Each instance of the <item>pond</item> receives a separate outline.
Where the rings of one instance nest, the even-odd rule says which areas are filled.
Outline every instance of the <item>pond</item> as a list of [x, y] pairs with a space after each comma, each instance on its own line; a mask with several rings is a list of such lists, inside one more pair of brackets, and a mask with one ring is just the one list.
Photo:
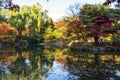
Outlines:
[[31, 46], [27, 48], [19, 47], [20, 48], [13, 47], [1, 48], [0, 51], [0, 80], [120, 80], [120, 54], [118, 53], [100, 53], [84, 52], [72, 51], [68, 48], [60, 48], [45, 46], [47, 47], [37, 47]]

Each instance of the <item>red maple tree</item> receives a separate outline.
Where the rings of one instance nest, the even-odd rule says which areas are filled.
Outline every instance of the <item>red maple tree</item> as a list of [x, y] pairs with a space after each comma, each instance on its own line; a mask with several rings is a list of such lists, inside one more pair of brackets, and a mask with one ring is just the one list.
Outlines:
[[86, 27], [85, 31], [88, 33], [86, 36], [90, 36], [94, 38], [95, 45], [97, 46], [99, 44], [98, 39], [99, 41], [100, 36], [105, 36], [109, 33], [111, 33], [111, 31], [107, 31], [107, 28], [111, 27], [111, 26], [114, 21], [109, 19], [110, 18], [105, 15], [105, 14], [101, 14], [97, 16], [95, 20], [93, 20], [94, 24], [91, 26]]

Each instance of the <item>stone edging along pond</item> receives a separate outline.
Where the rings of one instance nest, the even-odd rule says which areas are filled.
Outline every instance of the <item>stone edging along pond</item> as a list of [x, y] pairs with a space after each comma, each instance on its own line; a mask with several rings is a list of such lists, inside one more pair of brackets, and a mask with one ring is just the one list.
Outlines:
[[87, 52], [120, 52], [120, 47], [110, 47], [112, 46], [108, 47], [87, 47], [81, 46], [83, 47], [71, 47], [70, 46], [71, 50], [78, 51], [82, 52], [80, 51]]

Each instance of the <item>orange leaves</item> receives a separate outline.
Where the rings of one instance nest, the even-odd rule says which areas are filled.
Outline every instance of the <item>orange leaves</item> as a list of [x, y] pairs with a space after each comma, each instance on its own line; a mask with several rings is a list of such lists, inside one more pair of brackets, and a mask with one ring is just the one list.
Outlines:
[[15, 34], [16, 34], [15, 28], [14, 30], [8, 23], [4, 22], [3, 22], [1, 23], [0, 24], [0, 35]]
[[73, 27], [79, 27], [80, 26], [80, 22], [77, 20], [76, 20], [72, 21], [72, 22], [68, 24], [68, 26]]
[[5, 26], [1, 27], [0, 30], [1, 34], [8, 34], [9, 33], [9, 29]]
[[0, 34], [8, 34], [9, 32], [9, 30], [6, 24], [7, 23], [4, 23], [0, 24]]
[[66, 25], [66, 22], [63, 20], [59, 21], [54, 23], [55, 27], [55, 28], [59, 28]]

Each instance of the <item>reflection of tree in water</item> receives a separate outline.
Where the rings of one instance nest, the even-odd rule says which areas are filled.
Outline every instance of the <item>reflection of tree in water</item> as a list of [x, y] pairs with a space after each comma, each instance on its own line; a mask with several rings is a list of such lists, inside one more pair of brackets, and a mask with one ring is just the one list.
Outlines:
[[[114, 73], [116, 69], [120, 69], [120, 68], [117, 67], [120, 63], [118, 64], [116, 64], [115, 59], [115, 55], [114, 53], [110, 54], [110, 53], [108, 54], [107, 52], [106, 54], [104, 53], [105, 54], [97, 53], [93, 53], [95, 54], [90, 53], [82, 52], [84, 53], [80, 52], [71, 52], [70, 56], [69, 54], [70, 57], [68, 59], [68, 63], [69, 61], [68, 65], [69, 67], [68, 68], [71, 73], [76, 75], [80, 76], [81, 79], [85, 80], [89, 79], [96, 80], [108, 80], [111, 76], [115, 76]], [[107, 54], [109, 56], [107, 57], [104, 56]], [[118, 79], [116, 78], [116, 80], [120, 80]], [[104, 59], [103, 59], [104, 57], [106, 58]]]
[[[51, 60], [50, 62], [49, 57], [45, 56], [46, 53], [43, 53], [44, 49], [43, 47], [36, 47], [38, 48], [34, 47], [32, 49], [30, 48], [28, 52], [29, 52], [29, 58], [31, 62], [31, 66], [30, 67], [26, 66], [25, 61], [24, 63], [25, 59], [24, 57], [23, 59], [22, 52], [23, 51], [19, 50], [18, 49], [19, 57], [15, 62], [17, 64], [15, 64], [17, 68], [16, 71], [17, 69], [16, 73], [20, 76], [21, 74], [25, 76], [29, 76], [28, 75], [30, 76], [31, 75], [33, 79], [40, 79], [40, 78], [45, 76], [45, 74], [47, 71], [46, 72], [44, 71], [49, 69], [47, 68], [53, 65], [50, 65]], [[44, 66], [46, 66], [47, 69], [46, 70]]]
[[[29, 48], [26, 48], [16, 47], [16, 55], [13, 56], [14, 60], [13, 63], [12, 61], [9, 67], [9, 69], [11, 73], [14, 77], [17, 76], [19, 80], [20, 78], [22, 79], [27, 78], [25, 79], [32, 80], [37, 79], [41, 79], [41, 78], [46, 76], [46, 73], [48, 70], [52, 65], [51, 63], [52, 63], [54, 59], [54, 55], [50, 53], [54, 53], [54, 50], [48, 49], [41, 47], [34, 47], [27, 49]], [[30, 59], [30, 64], [27, 65], [25, 61], [28, 61], [28, 63]]]
[[[16, 49], [16, 53], [13, 53], [15, 54], [10, 56], [10, 57], [14, 57], [14, 60], [12, 60], [11, 65], [10, 64], [9, 69], [12, 75], [10, 76], [14, 76], [16, 78], [30, 80], [39, 80], [46, 76], [46, 75], [48, 71], [51, 67], [53, 65], [53, 61], [55, 60], [61, 63], [66, 62], [67, 62], [66, 65], [68, 65], [68, 70], [73, 74], [80, 76], [81, 79], [86, 80], [89, 78], [90, 79], [95, 80], [104, 80], [104, 78], [108, 78], [116, 68], [117, 66], [119, 70], [119, 64], [116, 60], [117, 54], [110, 54], [110, 53], [106, 55], [106, 54], [93, 53], [79, 52], [78, 53], [74, 52], [67, 51], [67, 49], [61, 49], [46, 47], [34, 47], [30, 48], [29, 46], [29, 50], [27, 47], [26, 49], [18, 48]], [[30, 60], [30, 65], [28, 65], [24, 62], [28, 60], [26, 59]], [[66, 58], [67, 58], [67, 61], [63, 59]]]
[[93, 65], [99, 65], [100, 62], [99, 53], [97, 52], [98, 53], [94, 53], [94, 61], [93, 59], [94, 63]]
[[15, 74], [13, 75], [18, 75], [18, 78], [20, 78], [20, 76], [24, 76], [24, 77], [29, 75], [30, 69], [25, 62], [26, 58], [25, 55], [24, 57], [22, 51], [18, 51], [18, 55], [19, 55], [15, 62], [12, 63], [10, 67], [12, 75]]
[[[15, 60], [14, 60], [9, 68], [12, 75], [13, 76], [16, 78], [20, 79], [24, 79], [25, 78], [29, 80], [33, 80], [40, 79], [43, 77], [46, 77], [46, 74], [53, 64], [54, 58], [55, 57], [61, 56], [62, 57], [60, 54], [63, 54], [61, 53], [65, 51], [63, 50], [54, 48], [46, 47], [47, 48], [41, 47], [34, 47], [27, 49], [22, 48], [20, 47], [16, 47], [16, 55], [14, 56], [15, 58]], [[25, 63], [25, 60], [28, 58], [30, 61], [31, 65], [29, 66], [28, 67]], [[25, 56], [26, 55], [27, 55], [28, 53], [29, 57]]]

